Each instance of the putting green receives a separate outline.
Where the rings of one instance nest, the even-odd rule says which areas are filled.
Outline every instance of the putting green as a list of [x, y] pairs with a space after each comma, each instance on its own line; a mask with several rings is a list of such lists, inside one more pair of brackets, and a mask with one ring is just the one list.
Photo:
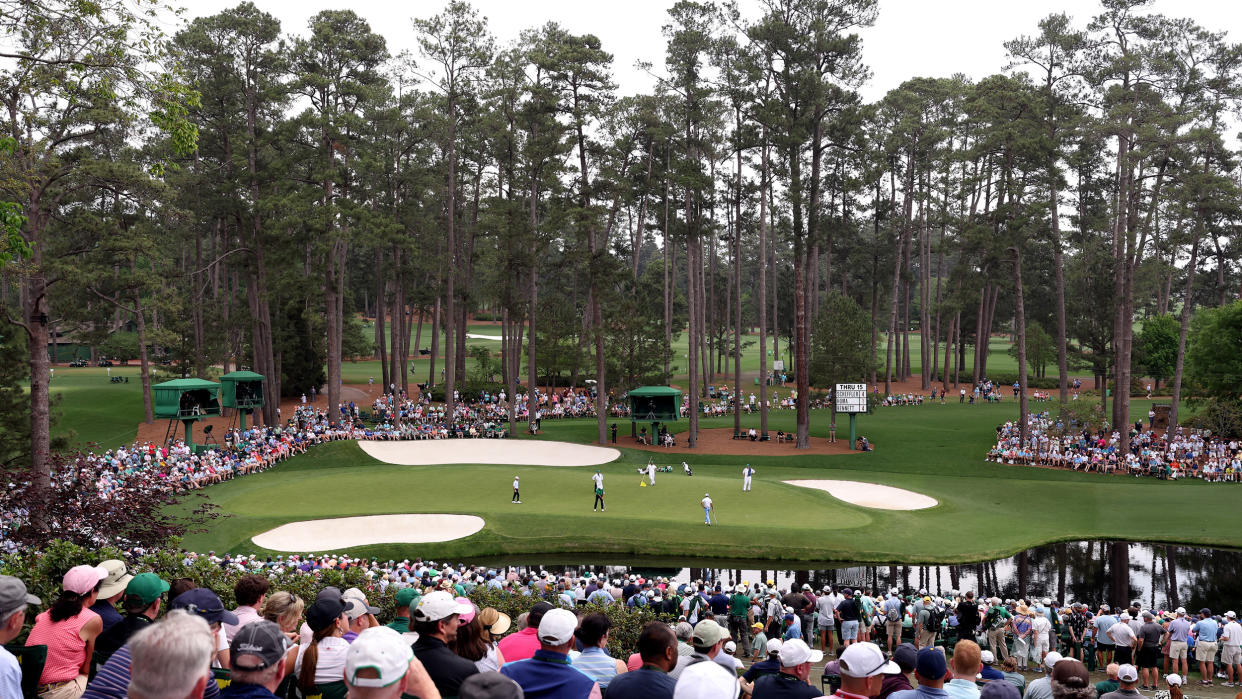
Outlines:
[[[950, 405], [882, 409], [859, 420], [861, 429], [878, 447], [873, 453], [845, 456], [790, 456], [787, 448], [770, 456], [692, 455], [693, 476], [658, 474], [655, 487], [641, 487], [638, 472], [651, 453], [621, 448], [621, 458], [600, 467], [605, 477], [607, 512], [593, 513], [592, 469], [486, 465], [401, 466], [378, 462], [349, 441], [327, 444], [266, 472], [211, 487], [204, 492], [228, 516], [212, 522], [210, 530], [186, 536], [185, 545], [193, 550], [255, 551], [251, 537], [291, 521], [365, 515], [432, 513], [472, 515], [485, 519], [483, 530], [465, 538], [437, 543], [372, 545], [349, 549], [359, 555], [389, 557], [478, 558], [504, 555], [579, 554], [596, 557], [659, 556], [778, 560], [931, 563], [955, 563], [989, 559], [1053, 541], [1100, 538], [1236, 547], [1242, 544], [1242, 533], [1202, 514], [1234, 511], [1242, 485], [1172, 482], [995, 464], [983, 460], [996, 423], [1011, 418], [1013, 405]], [[786, 480], [845, 480], [893, 486], [936, 499], [937, 507], [906, 511], [869, 509], [838, 500], [827, 492], [784, 484]], [[595, 432], [594, 420], [546, 421], [542, 439], [590, 444]], [[705, 527], [698, 501], [709, 491], [717, 507], [718, 526]], [[769, 429], [792, 429], [792, 411], [775, 412]], [[812, 436], [827, 436], [827, 414], [812, 412]], [[753, 492], [741, 492], [744, 463], [756, 468]], [[510, 504], [513, 475], [521, 475], [523, 504]], [[676, 465], [683, 455], [655, 453], [658, 465]], [[703, 421], [703, 427], [731, 427], [731, 417]]]

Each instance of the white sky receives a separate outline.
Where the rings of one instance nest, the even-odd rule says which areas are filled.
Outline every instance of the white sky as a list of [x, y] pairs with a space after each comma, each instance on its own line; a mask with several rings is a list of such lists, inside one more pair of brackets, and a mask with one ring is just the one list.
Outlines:
[[[1006, 62], [1002, 41], [1036, 31], [1038, 20], [1053, 12], [1067, 12], [1081, 27], [1099, 10], [1098, 2], [1081, 0], [1031, 0], [1011, 2], [992, 0], [880, 0], [878, 22], [864, 31], [864, 59], [875, 75], [862, 91], [865, 101], [874, 101], [905, 80], [915, 76], [946, 77], [958, 71], [976, 79], [1002, 70]], [[568, 0], [540, 0], [532, 3], [509, 0], [472, 0], [502, 45], [516, 39], [521, 30], [555, 20], [574, 33], [594, 33], [615, 57], [614, 70], [622, 94], [631, 94], [652, 89], [653, 78], [633, 68], [637, 60], [650, 61], [658, 70], [663, 64], [665, 42], [661, 30], [673, 0], [630, 0], [623, 2]], [[443, 0], [404, 3], [390, 0], [253, 0], [257, 6], [281, 19], [283, 32], [304, 34], [309, 17], [324, 9], [350, 8], [368, 20], [374, 30], [386, 37], [391, 53], [417, 49], [410, 18], [432, 16], [444, 6]], [[1151, 11], [1191, 18], [1212, 31], [1226, 31], [1234, 42], [1242, 41], [1242, 3], [1235, 0], [1154, 0]], [[185, 0], [188, 17], [209, 15], [237, 4], [239, 0]], [[758, 14], [755, 0], [741, 0], [744, 13]]]

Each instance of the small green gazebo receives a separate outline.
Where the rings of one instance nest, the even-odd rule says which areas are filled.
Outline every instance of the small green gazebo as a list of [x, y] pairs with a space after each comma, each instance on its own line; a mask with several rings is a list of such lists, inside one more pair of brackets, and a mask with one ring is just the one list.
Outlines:
[[221, 407], [237, 409], [240, 417], [240, 427], [243, 432], [246, 428], [246, 417], [249, 412], [264, 407], [264, 397], [263, 386], [264, 376], [250, 371], [240, 370], [221, 375]]
[[204, 418], [220, 416], [221, 410], [217, 396], [220, 385], [214, 382], [193, 378], [184, 378], [165, 382], [152, 386], [155, 418], [177, 420], [184, 424], [186, 444], [193, 448], [193, 423]]
[[628, 395], [630, 411], [632, 436], [637, 436], [637, 422], [652, 422], [654, 431], [656, 423], [665, 422], [674, 422], [680, 419], [680, 409], [682, 394], [680, 390], [667, 386], [644, 386], [629, 390]]

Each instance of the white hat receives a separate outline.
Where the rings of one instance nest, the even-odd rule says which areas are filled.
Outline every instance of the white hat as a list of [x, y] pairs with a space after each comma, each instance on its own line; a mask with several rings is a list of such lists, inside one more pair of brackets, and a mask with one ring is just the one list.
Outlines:
[[805, 642], [800, 639], [792, 639], [783, 643], [779, 651], [781, 666], [786, 667], [794, 667], [807, 662], [816, 663], [823, 660], [823, 651], [810, 649]]
[[1123, 611], [1119, 616], [1119, 620], [1127, 621], [1131, 619], [1131, 617], [1129, 613], [1125, 611]]
[[736, 650], [736, 643], [731, 640], [726, 642], [723, 648], [724, 652], [728, 654], [733, 654]]
[[1183, 616], [1187, 613], [1185, 608], [1183, 607], [1178, 607], [1176, 610], [1176, 614], [1179, 616]]
[[1236, 618], [1236, 613], [1233, 611], [1228, 611], [1225, 613], [1225, 617], [1233, 619]]
[[[345, 663], [345, 676], [349, 685], [359, 687], [386, 687], [400, 681], [406, 674], [413, 656], [411, 647], [398, 632], [386, 626], [366, 628], [358, 635], [347, 651]], [[371, 678], [361, 678], [356, 676], [359, 670], [370, 669], [376, 671], [377, 677]]]
[[779, 653], [783, 646], [783, 642], [778, 638], [768, 639], [766, 646], [766, 650], [768, 654]]
[[1046, 605], [1050, 605], [1053, 603], [1052, 602], [1051, 598], [1044, 597], [1042, 601], [1042, 604]]
[[1131, 664], [1123, 664], [1119, 666], [1118, 673], [1118, 677], [1119, 681], [1128, 683], [1137, 682], [1138, 680], [1138, 672], [1136, 667]]
[[982, 650], [980, 658], [984, 664], [992, 664], [995, 660], [994, 654], [989, 650]]
[[1052, 669], [1056, 663], [1064, 659], [1062, 655], [1059, 652], [1053, 651], [1046, 654], [1044, 661], [1045, 666], [1049, 669]]
[[[856, 642], [847, 647], [840, 656], [838, 664], [842, 675], [857, 678], [864, 678], [876, 676], [882, 674], [895, 674], [900, 672], [900, 667], [892, 661], [886, 661], [882, 652], [878, 646], [869, 642]], [[783, 648], [782, 650], [782, 664], [785, 664]]]
[[572, 640], [578, 624], [576, 616], [568, 610], [557, 608], [545, 613], [538, 627], [538, 636], [540, 641], [549, 645], [560, 646]]
[[678, 678], [673, 695], [674, 699], [737, 699], [740, 691], [740, 685], [735, 674], [726, 670], [719, 664], [712, 662], [701, 662], [686, 667]]
[[458, 603], [447, 591], [439, 590], [423, 596], [412, 613], [412, 617], [417, 621], [437, 621], [448, 617], [454, 614], [466, 614], [474, 611], [472, 606]]
[[1170, 685], [1181, 686], [1183, 683], [1183, 678], [1175, 673], [1167, 675], [1166, 682]]

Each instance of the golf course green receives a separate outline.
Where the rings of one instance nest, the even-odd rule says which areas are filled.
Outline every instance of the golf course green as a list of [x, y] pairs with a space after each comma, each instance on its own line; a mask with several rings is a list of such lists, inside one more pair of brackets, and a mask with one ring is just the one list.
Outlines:
[[[1234, 512], [1239, 486], [1193, 480], [1173, 482], [989, 463], [983, 459], [997, 424], [1014, 417], [1013, 403], [969, 405], [949, 404], [883, 408], [860, 418], [860, 429], [877, 447], [872, 453], [794, 456], [792, 448], [773, 445], [773, 456], [689, 455], [693, 477], [680, 473], [681, 454], [655, 454], [657, 464], [679, 467], [657, 476], [656, 487], [641, 487], [638, 471], [652, 452], [621, 448], [621, 458], [603, 466], [608, 511], [592, 512], [592, 467], [499, 466], [483, 464], [404, 466], [379, 462], [351, 441], [321, 445], [266, 472], [229, 481], [201, 491], [225, 515], [183, 541], [191, 551], [263, 552], [250, 538], [284, 523], [359, 515], [429, 513], [478, 515], [486, 521], [482, 530], [466, 538], [436, 543], [372, 545], [349, 550], [356, 555], [398, 559], [415, 555], [456, 559], [508, 555], [661, 556], [827, 562], [963, 563], [1005, 556], [1027, 548], [1055, 541], [1103, 538], [1227, 547], [1242, 545], [1242, 536], [1209, 514]], [[782, 483], [802, 479], [840, 479], [900, 487], [935, 498], [939, 505], [924, 510], [892, 511], [851, 505], [824, 492]], [[591, 444], [595, 433], [594, 420], [545, 421], [540, 439]], [[708, 491], [715, 502], [718, 525], [706, 528], [698, 501]], [[828, 413], [815, 411], [811, 419], [813, 439], [827, 437]], [[774, 411], [769, 429], [794, 429], [793, 411]], [[753, 491], [743, 494], [741, 469], [748, 462], [757, 470]], [[521, 476], [523, 504], [510, 503], [512, 476]], [[703, 420], [704, 428], [733, 426], [729, 417]], [[1132, 410], [1145, 413], [1148, 403], [1137, 400]], [[758, 426], [758, 416], [745, 418], [744, 426]]]

